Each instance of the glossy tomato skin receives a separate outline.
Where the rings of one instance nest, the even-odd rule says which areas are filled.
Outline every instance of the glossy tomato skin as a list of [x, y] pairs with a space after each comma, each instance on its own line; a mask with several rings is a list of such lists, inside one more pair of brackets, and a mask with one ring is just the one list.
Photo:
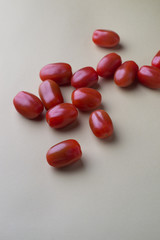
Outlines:
[[139, 69], [137, 64], [133, 61], [127, 61], [123, 63], [116, 71], [114, 75], [114, 81], [118, 86], [123, 87], [127, 87], [131, 85], [132, 83], [136, 81], [138, 69]]
[[64, 167], [73, 163], [77, 161], [81, 158], [82, 154], [81, 148], [79, 143], [75, 140], [74, 139], [70, 139], [61, 142], [51, 147], [48, 151], [46, 155], [46, 157], [48, 164], [54, 167], [59, 168]]
[[78, 116], [78, 112], [74, 105], [69, 103], [62, 103], [48, 110], [46, 114], [46, 120], [50, 127], [57, 128], [62, 128], [70, 124], [76, 120]]
[[39, 95], [46, 109], [47, 110], [61, 103], [63, 103], [63, 97], [60, 88], [58, 84], [52, 80], [46, 80], [42, 82], [39, 87]]
[[98, 81], [98, 75], [96, 71], [91, 67], [85, 67], [81, 69], [74, 73], [71, 79], [71, 85], [76, 88], [87, 87], [91, 87], [97, 83]]
[[103, 110], [97, 110], [93, 112], [92, 112], [89, 118], [89, 124], [92, 131], [96, 137], [101, 138], [106, 138], [112, 135], [113, 133], [113, 124], [111, 119], [109, 115]]
[[158, 52], [154, 57], [152, 60], [151, 64], [153, 64], [151, 65], [160, 69], [160, 51], [158, 51]]
[[14, 105], [16, 109], [20, 114], [29, 119], [34, 119], [38, 117], [43, 111], [44, 107], [42, 103], [38, 97], [28, 92], [22, 91], [21, 91], [14, 97], [13, 102]]
[[121, 57], [117, 54], [115, 53], [111, 53], [107, 55], [102, 58], [99, 62], [97, 66], [97, 71], [98, 75], [104, 78], [108, 78], [113, 76], [115, 72], [122, 63]]
[[160, 87], [160, 69], [156, 68], [158, 67], [150, 66], [142, 66], [138, 72], [138, 78], [139, 82], [147, 87], [154, 89], [159, 89]]
[[50, 79], [54, 81], [59, 85], [65, 85], [70, 84], [71, 79], [72, 75], [72, 70], [70, 65], [66, 63], [52, 63], [43, 67], [40, 71], [40, 77], [42, 81], [44, 81]]
[[89, 88], [81, 88], [74, 90], [72, 93], [72, 102], [79, 110], [84, 111], [89, 111], [94, 109], [98, 107], [101, 103], [101, 95], [97, 90]]
[[92, 36], [92, 39], [95, 44], [101, 47], [105, 47], [109, 48], [117, 46], [120, 40], [120, 38], [118, 34], [116, 32], [108, 30], [98, 29], [99, 30], [95, 30]]

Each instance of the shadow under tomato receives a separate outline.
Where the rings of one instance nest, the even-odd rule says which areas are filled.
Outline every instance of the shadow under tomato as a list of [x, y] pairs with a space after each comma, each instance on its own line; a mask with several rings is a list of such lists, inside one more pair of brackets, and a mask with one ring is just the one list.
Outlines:
[[106, 112], [106, 107], [104, 103], [101, 103], [98, 107], [88, 111], [83, 111], [79, 110], [80, 114], [85, 115], [89, 114], [87, 115], [89, 115], [93, 112], [97, 110], [105, 110]]
[[97, 90], [98, 90], [102, 87], [101, 86], [99, 83], [100, 82], [97, 83], [91, 87], [89, 87]]
[[108, 137], [109, 138], [99, 139], [99, 140], [104, 143], [113, 143], [117, 142], [118, 139], [116, 134], [117, 133], [113, 132], [112, 136]]
[[18, 113], [17, 112], [18, 116], [18, 117], [22, 118], [24, 122], [25, 121], [29, 122], [27, 121], [32, 122], [40, 122], [44, 120], [45, 118], [45, 113], [43, 113], [45, 112], [41, 113], [38, 117], [33, 119], [28, 119], [30, 118], [25, 117], [22, 115]]
[[134, 90], [138, 87], [139, 83], [137, 79], [133, 84], [127, 87], [122, 87], [116, 86], [118, 87], [123, 91], [133, 91]]
[[[112, 47], [104, 47], [96, 45], [97, 48], [102, 49], [103, 49], [104, 52], [104, 48], [106, 50], [109, 50], [113, 52], [115, 51], [122, 50], [126, 49], [126, 45], [125, 47], [122, 43], [120, 43], [116, 46]], [[109, 54], [108, 52], [106, 55]]]
[[110, 49], [112, 49], [118, 51], [118, 50], [122, 50], [126, 49], [126, 45], [124, 48], [124, 45], [121, 43], [118, 44], [118, 45]]
[[151, 91], [158, 92], [159, 93], [160, 92], [160, 88], [156, 89], [157, 88], [151, 88], [146, 86], [139, 82], [139, 85]]
[[84, 170], [85, 166], [86, 167], [83, 160], [83, 156], [81, 159], [76, 162], [64, 167], [60, 168], [52, 168], [52, 171], [56, 172], [54, 171], [56, 171], [60, 173], [67, 173], [76, 172]]
[[59, 132], [67, 132], [79, 127], [80, 126], [80, 122], [81, 121], [77, 120], [67, 126], [62, 128], [53, 129], [55, 128], [52, 129]]
[[46, 111], [44, 109], [43, 113], [40, 114], [37, 118], [33, 119], [32, 120], [32, 121], [37, 122], [39, 122], [44, 120], [46, 115]]
[[105, 83], [110, 84], [114, 83], [114, 75], [111, 76], [106, 78], [104, 78], [100, 77], [99, 81], [101, 86], [101, 88], [103, 88], [102, 84], [107, 84]]
[[106, 109], [106, 107], [104, 103], [101, 103], [99, 107], [94, 110], [98, 110], [101, 109], [105, 111]]
[[68, 83], [61, 85], [58, 86], [61, 88], [65, 88], [72, 85], [71, 84], [69, 81]]

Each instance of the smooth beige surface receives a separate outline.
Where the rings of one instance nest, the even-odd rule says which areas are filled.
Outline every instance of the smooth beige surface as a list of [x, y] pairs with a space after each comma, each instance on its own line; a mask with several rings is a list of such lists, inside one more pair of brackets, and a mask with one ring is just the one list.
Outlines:
[[[0, 178], [0, 240], [128, 240], [160, 240], [160, 91], [154, 91], [139, 85], [135, 88], [127, 89], [121, 89], [114, 85], [113, 81], [101, 80], [99, 90], [102, 95], [104, 108], [110, 115], [113, 120], [116, 135], [112, 141], [105, 141], [97, 139], [90, 130], [88, 124], [89, 114], [79, 113], [79, 125], [58, 131], [49, 128], [45, 121], [30, 121], [20, 116], [15, 110], [12, 103], [12, 99], [19, 91], [24, 90], [37, 94], [37, 90], [40, 83], [39, 74], [40, 68], [47, 63], [61, 61], [70, 63], [74, 71], [89, 65], [95, 67], [100, 59], [105, 55], [113, 51], [121, 55], [123, 60], [135, 60], [139, 65], [150, 64], [152, 58], [160, 48], [160, 0], [113, 1], [105, 0], [94, 1], [84, 0], [53, 0], [49, 1], [25, 0], [0, 0], [1, 31], [0, 44], [0, 74], [1, 88], [0, 101], [1, 105]], [[74, 138], [80, 142], [83, 152], [82, 162], [63, 170], [55, 170], [46, 163], [45, 155], [49, 147], [65, 139]], [[102, 49], [95, 46], [91, 40], [92, 32], [98, 28], [110, 29], [119, 33], [121, 40], [121, 48], [113, 49]], [[70, 102], [71, 87], [62, 87], [65, 101]]]

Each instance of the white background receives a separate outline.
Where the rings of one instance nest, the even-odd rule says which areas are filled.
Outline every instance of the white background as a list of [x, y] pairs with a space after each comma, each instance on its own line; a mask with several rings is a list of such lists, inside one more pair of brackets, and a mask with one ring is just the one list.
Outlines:
[[[50, 128], [45, 121], [32, 121], [25, 119], [16, 112], [12, 103], [12, 99], [19, 91], [23, 90], [38, 94], [38, 87], [41, 82], [39, 78], [39, 70], [44, 65], [53, 62], [66, 62], [72, 64], [73, 72], [82, 67], [91, 66], [95, 68], [99, 60], [105, 55], [114, 51], [121, 55], [123, 61], [130, 60], [135, 60], [139, 66], [150, 63], [152, 58], [160, 48], [160, 0], [136, 0], [132, 1], [122, 0], [117, 1], [101, 0], [97, 1], [85, 0], [50, 0], [43, 1], [39, 0], [0, 0], [0, 74], [1, 88], [0, 101], [1, 105], [0, 158], [0, 240], [7, 240], [138, 240], [160, 240], [160, 91], [148, 89], [140, 85], [127, 89], [120, 89], [110, 80], [100, 79], [100, 85], [99, 90], [102, 95], [104, 108], [110, 115], [114, 123], [115, 135], [113, 139], [109, 141], [98, 140], [89, 129], [88, 121], [89, 113], [79, 113], [79, 124], [57, 131]], [[83, 158], [79, 163], [62, 170], [56, 170], [48, 165], [45, 158], [46, 152], [53, 145], [68, 138], [74, 138], [80, 142], [83, 153]], [[114, 49], [102, 49], [95, 46], [91, 41], [92, 33], [97, 27], [116, 31], [121, 36], [121, 47]], [[63, 87], [62, 91], [66, 102], [71, 102], [70, 97], [73, 87]]]

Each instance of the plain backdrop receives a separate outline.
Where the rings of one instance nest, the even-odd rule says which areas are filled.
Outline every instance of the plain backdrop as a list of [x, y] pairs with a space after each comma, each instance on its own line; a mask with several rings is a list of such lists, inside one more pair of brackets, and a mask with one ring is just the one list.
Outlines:
[[[99, 140], [92, 134], [88, 123], [89, 113], [79, 113], [79, 122], [69, 127], [58, 131], [50, 128], [44, 119], [37, 121], [31, 121], [24, 118], [16, 112], [12, 103], [13, 98], [19, 91], [24, 90], [38, 95], [38, 87], [41, 82], [39, 78], [39, 70], [46, 64], [53, 62], [66, 62], [72, 65], [73, 72], [85, 66], [91, 66], [95, 68], [99, 60], [105, 55], [111, 52], [115, 52], [121, 55], [123, 61], [134, 60], [140, 66], [145, 64], [149, 65], [153, 57], [160, 48], [160, 0], [101, 0], [97, 1], [85, 0], [0, 0], [0, 79], [1, 83], [0, 92], [1, 115], [0, 134], [0, 240], [74, 240], [160, 240], [160, 91], [152, 90], [140, 85], [126, 89], [121, 89], [114, 84], [112, 79], [108, 80], [100, 79], [98, 89], [102, 95], [103, 108], [108, 112], [113, 121], [115, 132], [113, 139], [109, 140]], [[83, 157], [77, 164], [61, 170], [56, 170], [47, 164], [45, 156], [47, 151], [52, 145], [69, 138], [78, 140], [82, 147]], [[120, 46], [114, 49], [102, 49], [94, 45], [91, 39], [93, 31], [98, 28], [114, 30], [120, 35], [121, 41]], [[71, 102], [70, 97], [73, 87], [61, 87], [66, 102]]]

